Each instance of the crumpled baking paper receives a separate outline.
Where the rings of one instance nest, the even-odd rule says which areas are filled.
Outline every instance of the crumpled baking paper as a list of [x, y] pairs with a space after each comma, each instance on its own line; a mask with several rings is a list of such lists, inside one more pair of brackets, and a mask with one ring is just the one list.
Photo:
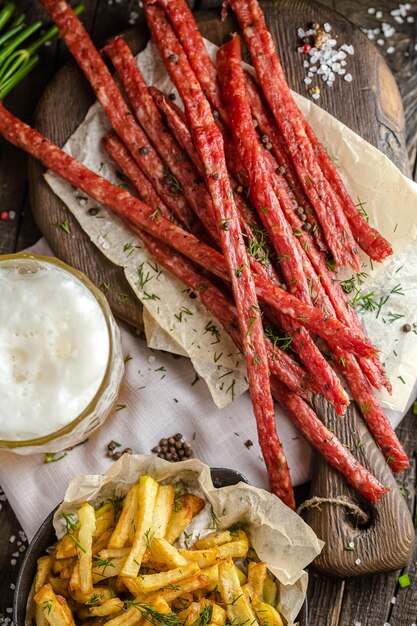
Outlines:
[[[368, 335], [379, 349], [393, 386], [393, 395], [389, 396], [385, 391], [377, 394], [384, 407], [403, 412], [411, 394], [417, 377], [415, 362], [417, 347], [417, 185], [403, 175], [388, 158], [332, 116], [306, 98], [293, 93], [298, 105], [331, 156], [353, 198], [367, 214], [370, 224], [376, 227], [393, 245], [396, 254], [382, 264], [373, 263], [364, 255], [364, 272], [355, 280], [361, 295], [373, 294], [367, 301], [386, 300], [380, 311], [357, 308]], [[160, 268], [146, 251], [140, 241], [106, 207], [101, 207], [98, 216], [92, 217], [87, 210], [96, 204], [53, 174], [49, 173], [45, 177], [52, 188], [68, 207], [96, 246], [113, 262], [125, 268], [127, 279], [144, 306], [146, 336], [152, 347], [189, 355], [197, 374], [206, 381], [216, 405], [222, 408], [247, 389], [246, 373], [243, 360], [236, 347], [222, 328], [196, 299], [191, 300], [183, 285], [167, 271]], [[115, 168], [101, 147], [100, 140], [110, 128], [100, 106], [97, 102], [89, 110], [84, 121], [63, 148], [88, 167], [116, 184], [120, 184]], [[175, 92], [155, 45], [151, 41], [137, 57], [137, 62], [147, 83], [156, 86], [166, 93]], [[214, 60], [217, 46], [206, 41], [208, 51]], [[413, 327], [407, 335], [400, 330], [406, 322]], [[341, 273], [340, 280], [350, 277]]]
[[[280, 609], [288, 622], [288, 626], [292, 625], [304, 601], [307, 588], [308, 576], [304, 569], [321, 551], [324, 544], [298, 515], [282, 503], [278, 498], [266, 491], [252, 487], [244, 483], [218, 489], [213, 486], [209, 467], [200, 461], [193, 459], [173, 464], [156, 457], [126, 454], [103, 475], [88, 475], [71, 479], [63, 501], [54, 516], [54, 526], [59, 539], [67, 530], [61, 513], [74, 513], [85, 500], [94, 505], [110, 497], [125, 495], [130, 487], [141, 475], [149, 474], [159, 482], [173, 484], [182, 481], [190, 492], [203, 497], [207, 502], [206, 506], [187, 529], [187, 534], [208, 530], [225, 529], [238, 522], [242, 523], [259, 558], [267, 563], [269, 569], [280, 583]], [[218, 519], [214, 527], [212, 512]]]

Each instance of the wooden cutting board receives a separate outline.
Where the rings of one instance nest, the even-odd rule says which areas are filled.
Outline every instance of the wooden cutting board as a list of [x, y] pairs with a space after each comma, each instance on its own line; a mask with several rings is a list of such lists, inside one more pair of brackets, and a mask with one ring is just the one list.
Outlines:
[[[413, 543], [414, 529], [407, 506], [390, 471], [353, 405], [344, 420], [337, 418], [326, 404], [318, 397], [315, 408], [322, 419], [353, 452], [360, 462], [371, 470], [391, 491], [378, 505], [372, 506], [361, 500], [339, 475], [320, 459], [315, 460], [311, 497], [330, 498], [346, 497], [368, 514], [368, 521], [359, 523], [346, 507], [329, 503], [306, 511], [305, 518], [327, 545], [314, 564], [321, 571], [340, 576], [352, 576], [398, 569], [406, 563]], [[404, 135], [404, 121], [401, 99], [394, 79], [381, 55], [357, 28], [341, 16], [307, 0], [284, 0], [263, 3], [267, 23], [276, 42], [291, 88], [307, 95], [301, 58], [298, 51], [297, 27], [307, 27], [312, 21], [329, 22], [341, 42], [353, 44], [356, 53], [349, 60], [349, 70], [353, 76], [353, 83], [348, 83], [339, 77], [332, 89], [323, 87], [320, 105], [390, 157], [404, 173], [409, 174]], [[99, 286], [107, 285], [106, 293], [115, 314], [138, 329], [142, 329], [141, 306], [135, 299], [121, 269], [112, 265], [90, 241], [63, 205], [44, 182], [42, 166], [31, 160], [29, 173], [32, 207], [37, 222], [56, 255], [71, 265], [83, 271]], [[59, 145], [63, 144], [81, 122], [93, 100], [92, 92], [75, 64], [71, 61], [58, 73], [45, 92], [37, 110], [35, 122], [36, 127]], [[232, 17], [222, 23], [219, 18], [219, 10], [195, 14], [202, 34], [217, 44], [222, 44], [237, 27]], [[135, 30], [125, 35], [135, 53], [143, 49], [150, 35], [142, 21]], [[59, 226], [67, 218], [71, 225], [71, 233], [65, 233]], [[126, 293], [132, 294], [129, 299], [118, 297]], [[205, 7], [210, 8], [212, 0], [205, 0]], [[347, 549], [352, 541], [355, 549]]]

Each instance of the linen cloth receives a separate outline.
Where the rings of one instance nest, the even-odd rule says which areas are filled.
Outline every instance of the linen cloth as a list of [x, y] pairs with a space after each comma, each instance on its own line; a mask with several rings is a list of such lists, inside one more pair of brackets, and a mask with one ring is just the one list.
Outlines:
[[[189, 359], [149, 349], [144, 340], [134, 336], [126, 324], [120, 323], [121, 336], [124, 357], [129, 357], [116, 408], [104, 425], [83, 444], [73, 449], [61, 461], [44, 464], [45, 454], [22, 456], [6, 451], [0, 452], [0, 483], [29, 541], [45, 518], [62, 499], [70, 478], [85, 474], [99, 474], [107, 470], [113, 461], [106, 455], [108, 444], [112, 439], [122, 444], [118, 451], [130, 446], [134, 453], [149, 454], [161, 438], [180, 433], [191, 443], [195, 456], [212, 467], [227, 467], [240, 471], [255, 487], [268, 488], [267, 475], [257, 440], [256, 425], [248, 392], [222, 410], [217, 409], [203, 380], [196, 381], [195, 373]], [[283, 412], [276, 408], [277, 429], [287, 457], [294, 486], [306, 482], [311, 475], [312, 453], [310, 447]], [[44, 239], [30, 250], [45, 255], [53, 255]], [[387, 415], [395, 427], [405, 414], [387, 410]], [[407, 411], [415, 395], [415, 388], [407, 406]], [[254, 444], [247, 447], [248, 440]]]

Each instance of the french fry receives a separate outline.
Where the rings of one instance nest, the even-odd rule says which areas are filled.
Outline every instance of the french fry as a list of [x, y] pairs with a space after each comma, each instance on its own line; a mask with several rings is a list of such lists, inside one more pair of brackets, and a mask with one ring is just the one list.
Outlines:
[[92, 573], [91, 574], [92, 564], [92, 547], [93, 535], [96, 528], [96, 520], [94, 508], [89, 503], [83, 503], [79, 509], [78, 515], [80, 526], [78, 536], [79, 546], [77, 546], [79, 575], [80, 581], [80, 591], [86, 594], [91, 592], [93, 588]]
[[266, 578], [267, 572], [267, 568], [266, 563], [262, 562], [254, 563], [256, 562], [250, 562], [248, 565], [248, 583], [252, 588], [258, 599], [261, 603], [263, 600], [263, 595], [264, 583]]
[[264, 602], [272, 606], [276, 606], [277, 598], [277, 587], [276, 582], [272, 580], [270, 576], [267, 575], [264, 582], [263, 595]]
[[196, 541], [193, 546], [193, 549], [206, 549], [214, 547], [219, 546], [232, 540], [233, 539], [232, 535], [229, 530], [212, 533], [203, 538]]
[[199, 572], [199, 568], [197, 564], [191, 563], [165, 572], [161, 572], [142, 576], [136, 579], [137, 586], [139, 590], [139, 593], [150, 593], [158, 591], [166, 587], [174, 584], [181, 580]]
[[211, 621], [220, 626], [224, 626], [222, 625], [225, 624], [226, 620], [226, 612], [224, 608], [223, 608], [219, 605], [215, 603], [214, 603], [211, 617]]
[[153, 558], [157, 561], [160, 561], [170, 569], [187, 565], [188, 563], [187, 559], [173, 546], [169, 542], [162, 538], [154, 538], [151, 544], [150, 550]]
[[207, 577], [208, 580], [207, 587], [206, 587], [208, 591], [212, 591], [217, 588], [219, 578], [218, 563], [217, 563], [209, 567], [202, 569], [203, 574]]
[[112, 535], [114, 528], [110, 528], [101, 534], [93, 538], [93, 543], [92, 548], [93, 554], [97, 554], [103, 549], [107, 548], [109, 540]]
[[64, 570], [66, 569], [74, 563], [75, 559], [73, 558], [65, 558], [63, 559], [54, 559], [53, 562], [52, 570], [55, 574], [59, 574]]
[[[45, 583], [53, 565], [53, 556], [44, 556], [39, 558], [37, 562], [37, 570], [34, 583], [34, 591], [38, 592]], [[48, 623], [45, 616], [41, 606], [36, 605], [35, 614], [35, 620], [37, 626], [46, 626]]]
[[99, 559], [93, 562], [92, 575], [93, 584], [99, 583], [106, 579], [118, 576], [121, 572], [126, 558], [118, 558], [120, 559], [113, 558], [111, 561]]
[[256, 607], [255, 611], [257, 617], [259, 621], [260, 626], [284, 626], [283, 621], [280, 615], [277, 610], [268, 604], [264, 602], [260, 602]]
[[57, 596], [50, 585], [46, 584], [41, 587], [34, 596], [34, 600], [36, 604], [42, 611], [48, 623], [52, 626], [75, 626], [74, 619], [65, 599], [61, 596]]
[[130, 546], [125, 548], [120, 548], [116, 549], [112, 548], [106, 548], [100, 551], [98, 555], [99, 559], [104, 560], [110, 560], [114, 558], [127, 558], [131, 550]]
[[161, 485], [159, 488], [156, 500], [153, 520], [152, 525], [155, 534], [155, 538], [164, 538], [167, 529], [168, 523], [174, 508], [175, 490], [174, 486], [170, 485]]
[[131, 550], [125, 562], [122, 572], [123, 577], [136, 577], [139, 571], [144, 553], [149, 542], [153, 534], [152, 524], [156, 499], [159, 487], [157, 482], [149, 476], [142, 476], [139, 481], [138, 504], [138, 509], [135, 521], [135, 525], [136, 529]]
[[139, 498], [139, 484], [134, 484], [129, 490], [124, 500], [122, 510], [118, 521], [108, 544], [108, 548], [120, 548], [124, 547], [128, 539], [130, 530], [137, 514]]
[[168, 603], [171, 603], [178, 598], [191, 592], [195, 593], [199, 590], [207, 588], [208, 579], [203, 572], [199, 572], [198, 574], [179, 581], [176, 584], [169, 588], [162, 590], [156, 594], [150, 594], [149, 601], [151, 601], [158, 595], [162, 596]]
[[235, 569], [240, 583], [242, 586], [246, 584], [247, 582], [247, 577], [235, 564]]
[[237, 539], [219, 546], [218, 546], [204, 550], [180, 550], [180, 553], [186, 558], [188, 562], [196, 562], [202, 569], [215, 564], [220, 559], [229, 557], [236, 558], [244, 558], [247, 554], [249, 546], [249, 541], [247, 535], [242, 531], [238, 531], [239, 535]]
[[98, 538], [101, 535], [105, 532], [114, 527], [115, 523], [115, 509], [112, 503], [108, 502], [95, 510], [96, 522], [96, 529], [94, 535], [94, 539]]
[[157, 596], [152, 603], [144, 602], [135, 598], [128, 610], [108, 621], [106, 621], [106, 626], [134, 626], [143, 620], [146, 625], [149, 626], [149, 622], [146, 618], [147, 613], [152, 612], [152, 609], [157, 612], [170, 614], [171, 610], [165, 600], [161, 597]]
[[106, 601], [99, 606], [83, 607], [78, 610], [78, 614], [81, 619], [87, 619], [91, 617], [101, 617], [111, 615], [119, 612], [124, 609], [125, 603], [118, 598], [113, 598]]
[[37, 570], [34, 583], [34, 591], [36, 592], [44, 585], [47, 578], [51, 570], [53, 564], [53, 560], [52, 556], [42, 556], [37, 561]]
[[231, 623], [240, 623], [257, 624], [257, 621], [251, 607], [244, 594], [237, 574], [232, 559], [228, 558], [219, 563], [219, 588], [223, 601], [226, 606], [227, 617]]
[[77, 527], [72, 535], [67, 533], [59, 540], [56, 546], [54, 553], [54, 557], [57, 559], [70, 558], [77, 556], [76, 542], [75, 544], [74, 538], [77, 539], [78, 533], [78, 529]]
[[69, 588], [68, 590], [69, 579], [63, 580], [50, 574], [46, 580], [46, 584], [50, 585], [53, 590], [55, 594], [60, 595], [67, 598], [70, 597]]
[[172, 601], [172, 607], [175, 612], [179, 612], [182, 611], [188, 607], [193, 601], [193, 597], [192, 593], [187, 592], [189, 593], [182, 593], [182, 595]]
[[177, 510], [173, 512], [169, 520], [165, 535], [165, 539], [172, 544], [179, 539], [180, 536], [192, 520], [205, 506], [205, 501], [200, 497], [190, 494], [185, 494], [179, 498], [176, 504]]

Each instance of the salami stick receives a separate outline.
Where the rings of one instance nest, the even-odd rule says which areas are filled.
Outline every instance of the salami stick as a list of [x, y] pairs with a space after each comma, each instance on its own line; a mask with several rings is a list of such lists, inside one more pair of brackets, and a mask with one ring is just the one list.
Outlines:
[[109, 71], [82, 24], [65, 0], [41, 0], [43, 5], [57, 25], [67, 45], [81, 69], [90, 83], [95, 93], [114, 129], [128, 148], [138, 165], [151, 181], [158, 193], [172, 211], [180, 223], [186, 226], [188, 230], [193, 230], [195, 225], [195, 218], [182, 192], [173, 182], [160, 159], [144, 133], [133, 117]]
[[320, 170], [313, 149], [304, 129], [304, 121], [292, 97], [270, 34], [265, 24], [263, 14], [257, 0], [231, 0], [230, 3], [242, 28], [262, 88], [291, 157], [304, 190], [316, 213], [328, 245], [338, 265], [359, 271], [361, 266], [357, 248], [348, 223], [336, 195]]
[[[112, 184], [84, 166], [33, 129], [15, 117], [0, 104], [0, 133], [9, 141], [29, 153], [62, 178], [85, 192], [88, 196], [110, 208], [122, 218], [132, 222], [137, 226], [174, 248], [205, 269], [209, 268], [212, 273], [227, 281], [229, 277], [221, 254], [189, 233], [159, 214], [155, 215], [155, 207], [150, 207], [124, 190]], [[375, 352], [368, 339], [346, 327], [337, 320], [299, 301], [266, 278], [262, 276], [253, 278], [261, 299], [307, 328], [324, 339], [334, 336], [342, 348], [361, 356], [373, 356]]]
[[340, 202], [348, 221], [354, 237], [360, 247], [371, 258], [376, 261], [381, 262], [388, 256], [393, 255], [393, 249], [391, 245], [377, 230], [370, 226], [366, 220], [359, 212], [351, 198], [338, 172], [323, 146], [318, 140], [309, 124], [305, 121], [304, 125], [308, 137], [316, 154], [318, 162], [330, 185], [331, 184], [339, 198]]
[[[246, 92], [253, 116], [257, 123], [263, 137], [267, 138], [271, 147], [271, 151], [274, 155], [280, 167], [283, 176], [287, 181], [298, 206], [294, 206], [294, 210], [302, 211], [305, 216], [306, 220], [310, 225], [315, 239], [321, 250], [326, 250], [327, 246], [317, 223], [316, 215], [311, 207], [310, 203], [302, 188], [298, 179], [297, 174], [290, 157], [287, 152], [277, 127], [275, 121], [270, 113], [266, 108], [262, 95], [259, 90], [253, 79], [249, 74], [245, 73], [245, 78]], [[276, 165], [270, 161], [269, 166], [270, 171], [276, 175]]]
[[349, 354], [343, 354], [340, 350], [335, 352], [337, 367], [346, 380], [358, 406], [369, 428], [393, 472], [401, 472], [409, 466], [408, 458], [399, 441], [389, 421], [384, 414], [379, 404], [374, 395], [369, 383], [363, 374], [355, 358]]
[[116, 133], [113, 130], [104, 137], [102, 142], [104, 148], [123, 174], [128, 178], [138, 193], [140, 199], [149, 206], [155, 208], [155, 211], [160, 212], [163, 216], [172, 221], [173, 217], [171, 212], [157, 193], [152, 184], [139, 168], [127, 149]]
[[180, 43], [186, 54], [189, 63], [195, 76], [199, 82], [204, 93], [211, 106], [221, 115], [222, 119], [227, 120], [227, 116], [222, 105], [216, 74], [216, 69], [207, 52], [200, 32], [193, 16], [187, 4], [184, 0], [156, 0], [159, 6], [163, 8], [167, 15], [171, 23]]
[[[240, 39], [236, 34], [231, 41], [220, 48], [217, 55], [217, 66], [222, 95], [237, 151], [247, 173], [252, 203], [269, 234], [271, 241], [280, 261], [280, 267], [290, 291], [305, 303], [310, 301], [309, 286], [306, 279], [303, 266], [302, 253], [281, 209], [281, 205], [286, 205], [287, 211], [293, 211], [292, 202], [284, 190], [280, 189], [278, 197], [274, 192], [262, 154], [263, 149], [259, 144], [259, 140], [254, 128], [250, 108], [246, 98], [245, 82], [241, 64]], [[290, 332], [303, 361], [309, 367], [316, 371], [315, 379], [322, 393], [335, 407], [338, 414], [343, 415], [349, 402], [348, 397], [334, 372], [318, 350], [306, 331], [285, 320], [281, 317], [280, 321], [286, 332]]]
[[304, 436], [327, 461], [330, 465], [343, 474], [348, 482], [362, 495], [372, 502], [378, 502], [383, 495], [390, 490], [383, 486], [368, 470], [364, 468], [336, 437], [323, 424], [309, 406], [294, 394], [289, 391], [274, 376], [271, 380], [271, 386], [275, 399], [285, 407], [292, 421]]
[[219, 228], [221, 246], [229, 273], [238, 314], [238, 319], [249, 382], [249, 389], [257, 424], [259, 441], [268, 472], [271, 490], [293, 509], [295, 504], [288, 467], [281, 444], [276, 433], [274, 407], [269, 382], [269, 371], [261, 315], [246, 251], [240, 230], [240, 221], [234, 201], [225, 161], [222, 137], [213, 117], [208, 103], [179, 43], [160, 9], [145, 3], [145, 14], [152, 34], [173, 81], [182, 98], [196, 148], [205, 167], [207, 184], [211, 194], [214, 210]]
[[[199, 275], [188, 261], [172, 249], [137, 228], [139, 236], [153, 255], [162, 265], [186, 284], [216, 317], [231, 336], [236, 345], [240, 347], [241, 343], [237, 325], [236, 310], [231, 301], [206, 277]], [[112, 158], [120, 170], [132, 183], [144, 201], [154, 206], [160, 206], [159, 198], [148, 180], [144, 177], [125, 147], [115, 133], [110, 133], [103, 141], [104, 148]], [[306, 399], [311, 399], [311, 393], [305, 390], [308, 386], [307, 373], [286, 353], [272, 345], [271, 341], [266, 339], [269, 366], [271, 371], [294, 392]]]
[[180, 183], [181, 189], [193, 210], [215, 242], [218, 238], [217, 230], [213, 228], [211, 199], [204, 184], [199, 178], [197, 171], [166, 126], [150, 93], [129, 47], [122, 37], [116, 37], [105, 46], [104, 50], [111, 60], [118, 74], [131, 106], [137, 119], [164, 163], [169, 167], [169, 173], [173, 174], [174, 180]]
[[[317, 237], [318, 231], [315, 227], [315, 223], [311, 221], [311, 217], [306, 205], [301, 213], [299, 209], [293, 210], [287, 203], [282, 206], [286, 218], [297, 236], [297, 240], [310, 260], [325, 289], [326, 293], [336, 312], [336, 317], [345, 324], [360, 331], [361, 325], [357, 316], [353, 309], [348, 306], [346, 297], [335, 276], [327, 267], [325, 259], [316, 246], [318, 245], [323, 249], [322, 240]], [[280, 137], [274, 121], [266, 110], [260, 94], [252, 78], [245, 74], [246, 91], [251, 108], [252, 114], [257, 121], [262, 132], [266, 134], [273, 150], [275, 145], [279, 144], [279, 155], [283, 158], [284, 149], [280, 143]], [[392, 387], [384, 372], [383, 367], [377, 359], [369, 360], [360, 359], [360, 366], [371, 383], [375, 388], [379, 389], [383, 386], [391, 393]], [[275, 170], [274, 165], [270, 163], [269, 168], [275, 191], [279, 197], [280, 191], [280, 180]], [[286, 171], [291, 171], [292, 164], [285, 160]], [[305, 219], [313, 225], [313, 229], [305, 227]], [[267, 150], [264, 155], [268, 156]]]
[[201, 176], [205, 178], [205, 171], [199, 155], [196, 150], [193, 143], [192, 138], [186, 123], [185, 116], [178, 114], [183, 112], [178, 107], [174, 107], [173, 103], [169, 103], [163, 93], [154, 87], [150, 87], [149, 91], [159, 109], [166, 117], [166, 122], [180, 145], [186, 152], [191, 161]]
[[[286, 388], [281, 382], [282, 378], [278, 374], [271, 377], [271, 387], [275, 398], [287, 411], [290, 417], [300, 432], [333, 467], [345, 476], [346, 480], [362, 495], [373, 502], [377, 502], [388, 489], [382, 486], [369, 471], [359, 464], [352, 454], [324, 425], [318, 418], [314, 412], [302, 399], [299, 395]], [[149, 250], [161, 265], [165, 267], [184, 282], [197, 296], [206, 307], [221, 324], [230, 335], [237, 346], [241, 346], [240, 334], [237, 330], [236, 317], [236, 309], [232, 302], [216, 287], [205, 277], [197, 273], [185, 259], [148, 235], [144, 236], [141, 232], [140, 236]]]

